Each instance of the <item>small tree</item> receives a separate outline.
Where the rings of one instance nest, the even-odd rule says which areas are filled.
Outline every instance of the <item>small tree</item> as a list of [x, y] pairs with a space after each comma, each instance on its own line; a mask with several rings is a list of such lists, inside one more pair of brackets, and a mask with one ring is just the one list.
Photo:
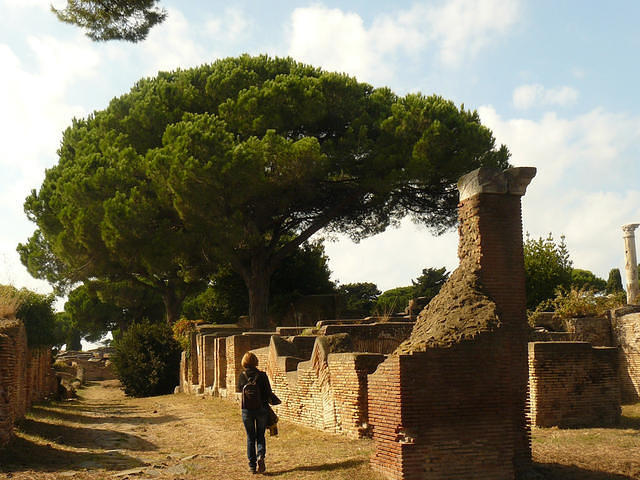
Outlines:
[[442, 286], [447, 280], [450, 274], [447, 272], [445, 267], [439, 268], [441, 269], [427, 268], [423, 269], [421, 274], [417, 279], [412, 281], [412, 284], [414, 289], [413, 294], [413, 298], [422, 297], [426, 297], [429, 301], [439, 292]]
[[572, 262], [569, 257], [564, 235], [560, 237], [561, 241], [557, 244], [550, 232], [547, 238], [532, 239], [527, 232], [524, 244], [524, 262], [526, 282], [527, 308], [534, 310], [537, 305], [544, 301], [555, 297], [555, 292], [558, 287], [569, 289], [571, 282]]
[[415, 290], [414, 286], [405, 286], [391, 289], [384, 292], [378, 297], [375, 307], [375, 310], [378, 315], [388, 315], [403, 310], [408, 304], [411, 299], [415, 297]]
[[150, 323], [145, 321], [133, 325], [125, 332], [115, 337], [113, 342], [114, 352], [111, 358], [118, 376], [124, 387], [125, 393], [130, 396], [139, 397], [171, 393], [173, 389], [178, 383], [181, 348], [178, 342], [174, 339], [172, 329], [165, 323]]
[[337, 292], [343, 296], [345, 300], [346, 315], [365, 316], [371, 313], [378, 297], [381, 293], [375, 283], [368, 282], [353, 283], [345, 284], [338, 287]]
[[573, 268], [571, 274], [571, 287], [580, 290], [591, 290], [595, 292], [604, 292], [606, 288], [607, 282], [603, 279], [597, 276], [592, 272], [588, 270]]
[[619, 292], [623, 292], [624, 290], [622, 282], [620, 270], [618, 268], [614, 268], [610, 270], [607, 281], [605, 291], [608, 294], [614, 294]]

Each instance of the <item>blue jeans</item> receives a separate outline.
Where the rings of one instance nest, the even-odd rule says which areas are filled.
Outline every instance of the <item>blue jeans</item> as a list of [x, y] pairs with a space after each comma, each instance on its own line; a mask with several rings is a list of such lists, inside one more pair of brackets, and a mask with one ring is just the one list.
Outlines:
[[[266, 447], [265, 432], [268, 419], [268, 413], [267, 408], [263, 407], [255, 410], [242, 409], [242, 418], [247, 434], [247, 454], [250, 469], [255, 470], [257, 462], [257, 456], [264, 458], [266, 454]], [[257, 444], [257, 453], [256, 451]]]

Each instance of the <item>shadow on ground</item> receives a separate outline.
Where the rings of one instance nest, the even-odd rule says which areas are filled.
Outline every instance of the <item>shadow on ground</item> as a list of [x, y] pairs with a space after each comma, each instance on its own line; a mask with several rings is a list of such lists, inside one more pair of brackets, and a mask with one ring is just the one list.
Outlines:
[[339, 462], [328, 463], [312, 465], [302, 465], [289, 469], [268, 471], [263, 474], [265, 476], [275, 476], [287, 473], [298, 471], [321, 472], [327, 472], [356, 467], [366, 463], [366, 460], [356, 460], [352, 459]]
[[534, 469], [535, 475], [531, 476], [531, 480], [633, 480], [633, 477], [631, 477], [603, 472], [592, 471], [583, 469], [578, 467], [554, 464], [548, 464], [534, 463]]
[[76, 448], [89, 448], [122, 449], [142, 451], [149, 451], [157, 449], [154, 444], [138, 436], [127, 433], [104, 429], [76, 427], [30, 419], [24, 419], [19, 424], [19, 430], [27, 435], [38, 437], [46, 441], [62, 445], [67, 445]]
[[39, 444], [20, 437], [15, 437], [7, 447], [0, 451], [0, 472], [16, 472], [28, 470], [47, 472], [75, 469], [104, 469], [118, 471], [146, 465], [139, 460], [117, 451], [95, 453], [64, 450], [50, 444]]
[[[67, 406], [60, 406], [40, 405], [32, 406], [30, 411], [31, 415], [37, 419], [48, 418], [56, 420], [65, 421], [83, 424], [109, 423], [118, 424], [130, 424], [134, 425], [145, 424], [160, 424], [179, 420], [178, 417], [169, 415], [147, 416], [122, 416], [126, 414], [139, 413], [140, 409], [121, 409], [111, 404], [108, 406], [102, 406], [98, 405], [89, 409], [85, 408], [80, 409], [76, 409], [78, 413], [74, 412]], [[102, 416], [99, 417], [88, 414], [93, 412], [103, 414], [106, 412], [115, 414], [108, 416]], [[87, 413], [85, 416], [81, 413]]]

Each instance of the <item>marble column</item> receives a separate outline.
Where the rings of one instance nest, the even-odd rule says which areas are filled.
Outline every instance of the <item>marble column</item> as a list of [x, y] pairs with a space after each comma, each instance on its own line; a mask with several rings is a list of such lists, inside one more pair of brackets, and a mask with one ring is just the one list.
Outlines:
[[640, 224], [636, 223], [632, 223], [621, 226], [624, 234], [625, 252], [625, 263], [627, 291], [627, 303], [631, 305], [637, 304], [640, 291], [638, 280], [638, 268], [636, 250], [635, 236], [634, 232]]

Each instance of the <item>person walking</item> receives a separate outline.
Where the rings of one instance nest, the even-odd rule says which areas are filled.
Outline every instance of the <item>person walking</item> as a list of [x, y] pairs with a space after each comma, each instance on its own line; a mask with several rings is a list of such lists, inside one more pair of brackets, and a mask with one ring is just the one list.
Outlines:
[[243, 357], [241, 363], [244, 371], [239, 375], [237, 389], [241, 394], [242, 419], [247, 435], [247, 455], [251, 474], [262, 473], [266, 470], [265, 462], [266, 450], [265, 432], [269, 418], [268, 403], [273, 394], [269, 380], [265, 372], [258, 370], [258, 359], [255, 354], [248, 352]]

